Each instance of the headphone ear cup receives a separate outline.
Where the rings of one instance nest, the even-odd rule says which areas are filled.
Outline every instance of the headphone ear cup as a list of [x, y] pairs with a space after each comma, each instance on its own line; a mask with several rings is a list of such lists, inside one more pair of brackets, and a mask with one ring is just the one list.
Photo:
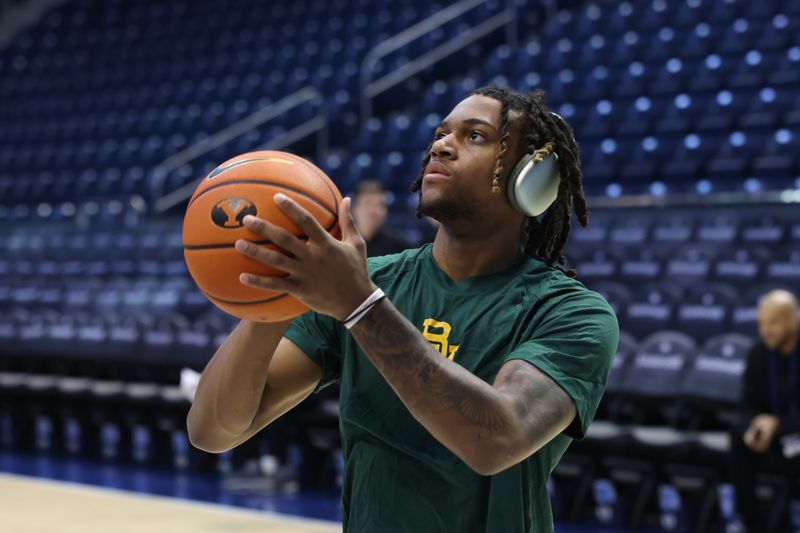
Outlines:
[[508, 198], [513, 207], [527, 216], [538, 216], [548, 209], [557, 197], [560, 178], [557, 154], [551, 153], [539, 163], [535, 163], [532, 153], [524, 155], [514, 168], [508, 180], [507, 193]]

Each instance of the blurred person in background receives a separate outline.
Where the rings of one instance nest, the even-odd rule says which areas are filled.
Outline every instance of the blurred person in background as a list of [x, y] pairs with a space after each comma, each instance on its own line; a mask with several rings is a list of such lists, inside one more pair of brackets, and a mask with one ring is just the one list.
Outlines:
[[382, 256], [397, 253], [411, 247], [409, 243], [384, 231], [388, 211], [386, 193], [379, 181], [367, 180], [359, 183], [354, 192], [352, 203], [352, 213], [357, 226], [366, 242], [368, 257]]
[[742, 407], [742, 426], [735, 431], [732, 440], [732, 478], [736, 491], [737, 510], [749, 531], [760, 531], [759, 524], [764, 525], [763, 517], [758, 517], [755, 490], [755, 473], [763, 469], [785, 473], [795, 480], [800, 474], [800, 322], [797, 298], [786, 290], [773, 290], [761, 298], [758, 308], [758, 318], [760, 342], [756, 343], [749, 354], [747, 368], [744, 375]]

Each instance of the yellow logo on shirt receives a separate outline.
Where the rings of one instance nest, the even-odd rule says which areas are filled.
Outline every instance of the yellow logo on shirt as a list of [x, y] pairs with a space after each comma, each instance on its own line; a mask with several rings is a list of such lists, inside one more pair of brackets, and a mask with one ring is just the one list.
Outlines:
[[446, 358], [453, 360], [459, 345], [450, 345], [448, 339], [452, 329], [451, 325], [446, 322], [438, 321], [432, 318], [426, 318], [423, 323], [423, 328], [422, 335]]

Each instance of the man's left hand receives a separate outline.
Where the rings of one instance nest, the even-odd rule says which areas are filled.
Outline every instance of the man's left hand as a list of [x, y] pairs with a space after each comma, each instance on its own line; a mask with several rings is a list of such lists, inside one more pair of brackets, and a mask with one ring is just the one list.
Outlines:
[[242, 254], [287, 273], [286, 277], [262, 276], [246, 273], [240, 276], [240, 282], [255, 288], [289, 293], [317, 312], [331, 316], [342, 322], [377, 288], [369, 276], [366, 258], [366, 243], [355, 226], [350, 210], [350, 198], [344, 198], [339, 207], [338, 221], [342, 231], [341, 241], [329, 234], [310, 213], [293, 200], [282, 194], [276, 194], [274, 198], [277, 205], [303, 232], [309, 239], [305, 242], [285, 229], [262, 219], [252, 216], [246, 216], [243, 221], [247, 228], [281, 248], [285, 253], [243, 240], [236, 241], [236, 249]]

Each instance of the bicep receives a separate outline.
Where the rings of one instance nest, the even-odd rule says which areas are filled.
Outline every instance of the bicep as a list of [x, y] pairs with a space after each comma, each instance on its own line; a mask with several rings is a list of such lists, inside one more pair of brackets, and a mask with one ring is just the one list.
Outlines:
[[577, 411], [573, 399], [550, 377], [532, 364], [522, 360], [510, 360], [502, 366], [495, 379], [493, 386], [509, 400], [519, 429], [518, 441], [525, 452], [529, 455], [537, 450], [568, 428], [576, 417]]
[[265, 387], [260, 404], [252, 425], [240, 438], [240, 442], [244, 442], [266, 426], [294, 407], [311, 394], [322, 378], [323, 373], [321, 367], [307, 356], [300, 348], [284, 336], [280, 341], [269, 365]]

